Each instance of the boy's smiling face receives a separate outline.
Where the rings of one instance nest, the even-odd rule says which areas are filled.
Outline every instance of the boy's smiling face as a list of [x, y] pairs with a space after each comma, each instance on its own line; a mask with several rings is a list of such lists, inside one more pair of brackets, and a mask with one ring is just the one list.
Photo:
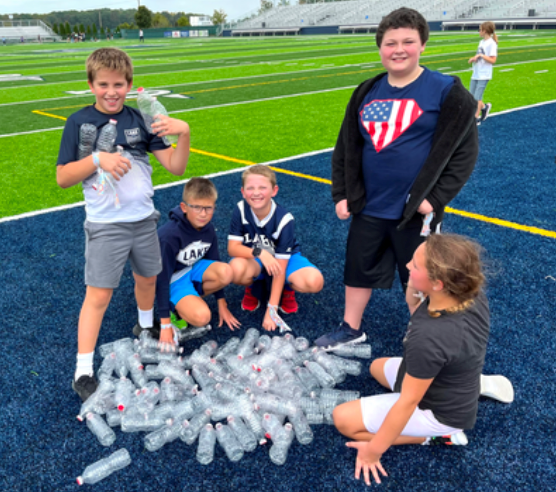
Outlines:
[[88, 82], [90, 88], [96, 99], [95, 108], [99, 111], [106, 114], [116, 114], [121, 111], [125, 102], [126, 96], [132, 86], [132, 82], [128, 83], [124, 75], [117, 71], [105, 69], [99, 69], [93, 82]]
[[425, 44], [422, 44], [418, 30], [409, 28], [401, 28], [397, 29], [390, 29], [385, 32], [379, 52], [381, 58], [381, 62], [390, 75], [398, 79], [409, 78], [418, 72], [420, 54], [425, 50]]
[[256, 174], [251, 174], [246, 177], [244, 185], [241, 190], [244, 198], [255, 214], [261, 219], [265, 217], [270, 212], [271, 200], [278, 193], [278, 186], [272, 186], [272, 184], [268, 178], [264, 176]]

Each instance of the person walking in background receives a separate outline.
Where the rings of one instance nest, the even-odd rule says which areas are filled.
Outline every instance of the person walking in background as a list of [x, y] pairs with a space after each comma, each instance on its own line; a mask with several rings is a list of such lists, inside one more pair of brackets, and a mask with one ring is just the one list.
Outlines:
[[144, 42], [144, 34], [142, 29], [140, 29], [139, 32], [139, 40], [140, 42]]
[[495, 32], [495, 23], [488, 21], [481, 24], [479, 32], [483, 39], [480, 42], [475, 56], [470, 58], [468, 62], [473, 64], [473, 72], [470, 84], [470, 91], [478, 103], [476, 117], [478, 126], [485, 121], [489, 114], [492, 104], [483, 102], [483, 95], [488, 82], [492, 79], [493, 69], [493, 65], [497, 59], [498, 38]]

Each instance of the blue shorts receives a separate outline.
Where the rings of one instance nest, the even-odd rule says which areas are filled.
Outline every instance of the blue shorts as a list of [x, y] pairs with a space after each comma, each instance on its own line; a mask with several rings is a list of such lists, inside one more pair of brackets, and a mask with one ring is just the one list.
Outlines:
[[[311, 263], [308, 259], [301, 255], [301, 253], [295, 253], [290, 257], [286, 271], [286, 285], [289, 285], [288, 280], [289, 276], [299, 270], [306, 267], [318, 268]], [[261, 280], [268, 278], [269, 276], [259, 258], [255, 258], [261, 267], [261, 271], [259, 275], [253, 279], [254, 281]]]
[[199, 297], [203, 296], [204, 293], [202, 283], [203, 275], [209, 266], [215, 262], [212, 260], [201, 259], [194, 264], [190, 271], [177, 280], [170, 284], [170, 301], [174, 307], [178, 304], [180, 300], [187, 296], [192, 295]]

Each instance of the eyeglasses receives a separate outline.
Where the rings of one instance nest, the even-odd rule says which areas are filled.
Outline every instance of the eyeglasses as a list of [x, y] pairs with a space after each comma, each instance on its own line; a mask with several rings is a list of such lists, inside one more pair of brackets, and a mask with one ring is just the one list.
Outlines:
[[206, 206], [194, 205], [183, 202], [189, 208], [196, 213], [199, 213], [204, 212], [208, 214], [210, 214], [214, 212], [215, 208], [215, 206]]

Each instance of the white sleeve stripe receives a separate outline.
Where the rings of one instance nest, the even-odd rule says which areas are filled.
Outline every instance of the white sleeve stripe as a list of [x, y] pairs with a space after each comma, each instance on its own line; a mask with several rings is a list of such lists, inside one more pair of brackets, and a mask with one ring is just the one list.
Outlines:
[[276, 259], [280, 259], [289, 260], [291, 257], [291, 255], [283, 254], [276, 254], [275, 257]]
[[228, 235], [228, 240], [243, 242], [243, 237], [241, 236]]
[[277, 229], [272, 235], [273, 238], [276, 239], [280, 236], [282, 229], [290, 222], [294, 219], [291, 213], [287, 213], [281, 220], [279, 225]]
[[239, 201], [237, 205], [239, 209], [241, 216], [242, 224], [248, 224], [248, 223], [245, 217], [244, 203], [243, 201]]

